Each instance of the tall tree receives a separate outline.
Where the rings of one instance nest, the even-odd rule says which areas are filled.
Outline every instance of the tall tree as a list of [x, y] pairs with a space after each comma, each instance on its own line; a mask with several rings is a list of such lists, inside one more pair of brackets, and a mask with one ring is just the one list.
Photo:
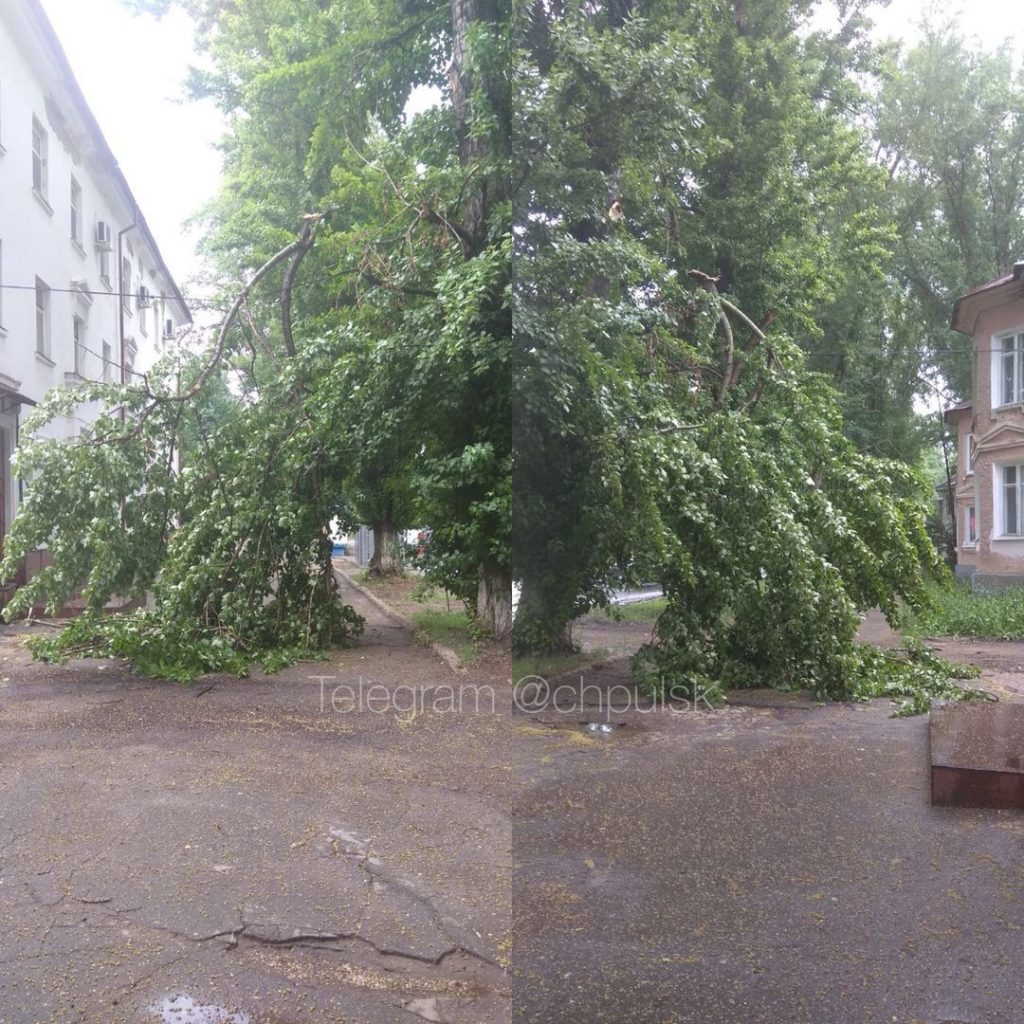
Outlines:
[[[22, 473], [38, 477], [5, 550], [4, 574], [36, 544], [48, 542], [56, 560], [15, 599], [11, 613], [40, 600], [56, 605], [84, 583], [94, 612], [130, 581], [130, 595], [156, 585], [157, 611], [135, 623], [149, 650], [167, 650], [169, 636], [190, 638], [175, 650], [197, 649], [196, 634], [250, 656], [266, 648], [330, 642], [339, 630], [307, 628], [340, 615], [331, 574], [327, 524], [356, 498], [396, 519], [398, 506], [432, 531], [427, 571], [472, 605], [482, 626], [499, 637], [510, 628], [509, 531], [510, 263], [506, 9], [499, 4], [297, 3], [225, 5], [198, 0], [184, 3], [204, 27], [213, 69], [196, 78], [195, 89], [215, 97], [232, 117], [226, 190], [209, 212], [210, 245], [226, 295], [238, 297], [216, 340], [193, 360], [167, 361], [137, 384], [119, 390], [96, 385], [44, 407], [42, 418], [80, 400], [104, 400], [112, 410], [95, 437], [67, 447], [34, 441], [21, 452]], [[155, 494], [165, 496], [150, 532], [124, 529], [125, 509], [152, 507]], [[436, 103], [414, 117], [404, 112], [412, 90], [421, 85], [434, 88]], [[203, 410], [214, 400], [234, 407], [226, 425]], [[110, 650], [109, 627], [84, 639], [78, 638]], [[88, 494], [90, 517], [67, 516]], [[121, 532], [117, 551], [96, 541]], [[155, 533], [163, 543], [136, 552]]]
[[903, 298], [895, 321], [904, 332], [916, 332], [926, 346], [926, 358], [956, 394], [966, 398], [971, 392], [969, 339], [950, 330], [949, 317], [956, 296], [1005, 272], [1024, 250], [1024, 71], [1015, 68], [1009, 46], [992, 53], [971, 49], [952, 25], [927, 25], [921, 43], [891, 61], [877, 98], [874, 129], [879, 143], [878, 159], [888, 172], [898, 220], [897, 275]]
[[808, 372], [799, 342], [824, 351], [829, 320], [863, 275], [883, 277], [887, 229], [874, 223], [872, 202], [861, 217], [841, 218], [833, 209], [854, 183], [864, 198], [877, 178], [865, 137], [823, 89], [839, 72], [825, 67], [822, 39], [806, 37], [802, 18], [811, 7], [763, 0], [730, 6], [727, 19], [712, 5], [536, 5], [523, 17], [523, 132], [519, 145], [528, 174], [517, 222], [516, 354], [523, 415], [517, 426], [513, 563], [523, 591], [514, 640], [517, 649], [564, 647], [571, 616], [602, 600], [619, 579], [660, 578], [670, 599], [653, 644], [636, 663], [650, 684], [692, 686], [771, 678], [836, 694], [853, 688], [862, 664], [854, 644], [858, 609], [879, 603], [895, 618], [899, 596], [913, 604], [921, 599], [921, 569], [936, 562], [924, 532], [918, 481], [904, 466], [859, 454], [844, 432], [835, 394], [820, 375]]

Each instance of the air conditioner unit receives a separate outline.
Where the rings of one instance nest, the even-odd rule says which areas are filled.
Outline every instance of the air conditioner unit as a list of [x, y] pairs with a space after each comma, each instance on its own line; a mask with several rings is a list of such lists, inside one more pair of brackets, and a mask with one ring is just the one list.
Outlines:
[[149, 307], [151, 296], [148, 288], [144, 285], [140, 285], [138, 293], [138, 305], [140, 308]]
[[162, 336], [164, 340], [172, 340], [175, 336], [174, 327], [174, 323], [172, 319], [166, 319], [164, 323]]
[[109, 224], [103, 221], [98, 221], [96, 225], [95, 234], [95, 242], [97, 250], [108, 251], [112, 248], [112, 241], [110, 228]]

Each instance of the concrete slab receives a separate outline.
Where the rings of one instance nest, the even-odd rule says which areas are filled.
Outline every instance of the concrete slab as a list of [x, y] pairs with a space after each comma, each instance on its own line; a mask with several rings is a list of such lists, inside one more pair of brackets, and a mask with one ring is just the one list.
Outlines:
[[1024, 704], [977, 702], [964, 703], [935, 701], [930, 712], [930, 739], [932, 803], [938, 806], [980, 807], [1024, 809]]

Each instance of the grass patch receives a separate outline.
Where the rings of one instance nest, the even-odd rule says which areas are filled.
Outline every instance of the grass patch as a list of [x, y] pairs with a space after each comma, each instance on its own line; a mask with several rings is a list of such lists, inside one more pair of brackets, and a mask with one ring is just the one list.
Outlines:
[[412, 617], [418, 628], [417, 636], [426, 643], [435, 642], [455, 651], [461, 663], [470, 664], [478, 658], [481, 652], [481, 637], [478, 629], [465, 611], [453, 610], [422, 609], [413, 613]]
[[985, 592], [974, 592], [966, 584], [958, 583], [948, 589], [935, 585], [930, 588], [931, 606], [918, 614], [908, 615], [903, 631], [911, 636], [946, 636], [1010, 640], [1024, 638], [1024, 587], [1011, 587]]
[[605, 616], [617, 621], [645, 624], [653, 624], [665, 609], [667, 605], [667, 600], [664, 596], [623, 605], [609, 606], [602, 610]]
[[609, 656], [609, 651], [604, 648], [556, 655], [537, 655], [515, 658], [512, 663], [513, 679], [518, 680], [531, 676], [550, 678], [583, 666], [604, 660]]

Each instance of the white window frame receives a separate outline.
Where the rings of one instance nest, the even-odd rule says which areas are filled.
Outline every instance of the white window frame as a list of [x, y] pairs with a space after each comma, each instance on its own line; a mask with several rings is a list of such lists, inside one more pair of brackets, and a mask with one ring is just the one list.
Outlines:
[[48, 362], [52, 362], [51, 333], [50, 326], [52, 293], [48, 285], [38, 277], [35, 280], [35, 318], [36, 354]]
[[969, 432], [964, 435], [964, 443], [962, 455], [964, 468], [963, 476], [974, 476], [974, 432]]
[[[996, 506], [998, 510], [999, 536], [1005, 539], [1024, 539], [1024, 506], [1021, 501], [1024, 496], [1024, 464], [1014, 464], [999, 465], [995, 480], [996, 490]], [[1016, 524], [1010, 524], [1008, 513], [1008, 497], [1011, 492], [1015, 494], [1016, 510]], [[1007, 483], [1007, 478], [1012, 471], [1014, 483]], [[1009, 529], [1009, 525], [1014, 525], [1013, 533]]]
[[131, 262], [128, 256], [123, 256], [121, 261], [120, 276], [121, 299], [122, 307], [127, 314], [132, 315], [132, 267]]
[[48, 174], [49, 170], [48, 159], [48, 133], [38, 118], [33, 115], [32, 120], [32, 188], [44, 200], [48, 200]]
[[84, 245], [83, 238], [83, 192], [80, 184], [73, 175], [70, 180], [70, 236], [73, 243], [81, 249]]
[[113, 378], [113, 373], [112, 350], [109, 342], [103, 340], [101, 349], [102, 355], [102, 379], [106, 382], [111, 382]]
[[[972, 504], [965, 507], [964, 512], [963, 535], [964, 539], [961, 547], [968, 549], [972, 549], [977, 546], [978, 536], [977, 508], [976, 504]], [[973, 520], [974, 529], [972, 534], [971, 525]]]
[[[1024, 324], [991, 336], [991, 407], [995, 409], [1024, 403]], [[1013, 381], [1013, 394], [1006, 394], [1007, 364], [1010, 364], [1010, 375]], [[1011, 342], [1012, 348], [1006, 349], [1006, 342]]]
[[81, 377], [85, 377], [86, 345], [86, 322], [84, 318], [74, 313], [72, 317], [72, 335], [74, 351], [73, 355], [74, 361], [74, 372]]
[[135, 369], [135, 363], [138, 353], [137, 345], [133, 338], [126, 340], [124, 351], [124, 361], [122, 369], [122, 383], [128, 384], [132, 383], [132, 379], [136, 376]]

